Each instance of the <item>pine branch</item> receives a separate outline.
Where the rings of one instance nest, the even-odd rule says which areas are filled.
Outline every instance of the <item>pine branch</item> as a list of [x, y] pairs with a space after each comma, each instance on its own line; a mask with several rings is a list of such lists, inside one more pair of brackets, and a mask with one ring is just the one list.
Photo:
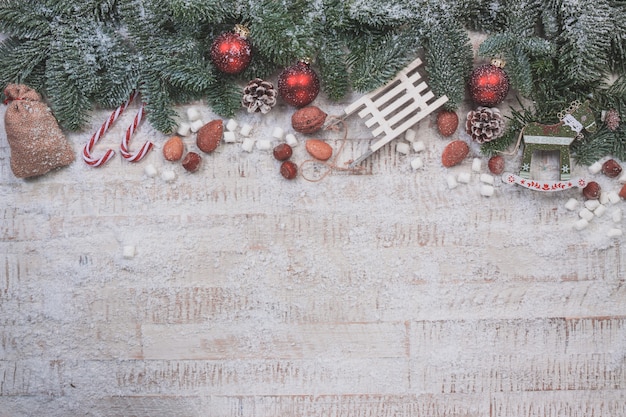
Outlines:
[[365, 34], [357, 39], [353, 39], [350, 48], [350, 53], [347, 59], [348, 64], [351, 69], [351, 85], [356, 91], [365, 92], [376, 88], [388, 82], [404, 67], [410, 62], [413, 57], [407, 56], [406, 51], [418, 49], [415, 45], [408, 46], [411, 38], [391, 32], [385, 32], [374, 34]]
[[32, 75], [36, 68], [45, 64], [45, 60], [49, 53], [49, 41], [45, 39], [40, 39], [20, 41], [13, 38], [8, 38], [0, 44], [0, 85], [4, 86], [9, 83], [23, 83], [32, 85]]
[[473, 53], [469, 38], [466, 31], [456, 25], [450, 24], [432, 28], [431, 34], [427, 39], [425, 46], [426, 69], [429, 75], [429, 85], [437, 96], [447, 95], [448, 100], [444, 107], [454, 111], [465, 98], [465, 86], [472, 67]]
[[206, 91], [206, 98], [208, 105], [212, 108], [215, 113], [220, 115], [223, 117], [232, 117], [235, 115], [236, 111], [242, 108], [241, 100], [242, 98], [242, 88], [232, 81], [230, 82], [217, 82]]
[[603, 78], [609, 66], [608, 52], [610, 51], [612, 34], [615, 28], [611, 20], [607, 18], [612, 10], [606, 0], [599, 0], [592, 2], [581, 2], [574, 0], [564, 0], [561, 6], [561, 33], [558, 38], [559, 46], [558, 53], [559, 65], [569, 79], [574, 80], [581, 84], [588, 84], [595, 83]]
[[0, 4], [0, 32], [22, 39], [31, 39], [44, 37], [50, 35], [50, 24], [45, 13], [45, 9], [36, 2], [32, 2], [20, 0], [7, 0]]
[[319, 55], [316, 62], [320, 70], [320, 76], [322, 83], [322, 88], [330, 100], [339, 100], [345, 96], [349, 90], [350, 86], [350, 81], [346, 59], [346, 48], [343, 42], [339, 41], [339, 35], [335, 35], [325, 40], [320, 49], [325, 52]]

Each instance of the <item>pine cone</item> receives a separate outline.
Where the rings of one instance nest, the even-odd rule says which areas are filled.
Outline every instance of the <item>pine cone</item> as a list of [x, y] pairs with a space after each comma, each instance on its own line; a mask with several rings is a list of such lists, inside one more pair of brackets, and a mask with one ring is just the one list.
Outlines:
[[505, 131], [504, 120], [498, 108], [491, 108], [480, 106], [476, 110], [468, 112], [466, 122], [466, 131], [475, 142], [482, 143], [489, 142], [503, 136]]
[[621, 120], [619, 114], [615, 109], [610, 109], [612, 110], [607, 111], [605, 116], [605, 120], [604, 120], [607, 127], [610, 131], [615, 131], [619, 127]]
[[277, 102], [276, 95], [277, 97], [277, 92], [271, 82], [265, 81], [259, 78], [256, 78], [250, 81], [243, 91], [242, 105], [247, 108], [249, 113], [260, 112], [264, 114], [268, 113]]

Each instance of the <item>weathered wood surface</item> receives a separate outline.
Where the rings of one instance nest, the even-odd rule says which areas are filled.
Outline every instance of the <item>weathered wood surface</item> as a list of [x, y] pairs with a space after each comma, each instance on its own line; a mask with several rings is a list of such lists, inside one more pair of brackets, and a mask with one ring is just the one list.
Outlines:
[[[608, 213], [580, 233], [572, 227], [578, 216], [563, 207], [570, 197], [583, 201], [579, 189], [544, 194], [497, 182], [495, 196], [481, 197], [477, 172], [470, 183], [448, 190], [445, 175], [471, 171], [471, 156], [460, 166], [445, 170], [438, 160], [447, 141], [435, 133], [434, 114], [415, 127], [426, 147], [423, 170], [412, 171], [409, 156], [397, 154], [393, 141], [365, 162], [362, 176], [336, 171], [319, 182], [283, 180], [269, 151], [242, 152], [238, 144], [223, 144], [213, 155], [205, 155], [201, 170], [193, 175], [162, 159], [159, 149], [165, 138], [144, 125], [131, 143], [133, 150], [149, 137], [159, 144], [146, 160], [132, 165], [118, 155], [105, 167], [94, 169], [79, 160], [71, 166], [35, 180], [19, 180], [11, 176], [5, 130], [0, 129], [0, 417], [43, 416], [145, 416], [274, 417], [278, 416], [605, 417], [626, 416], [626, 298], [623, 238], [606, 238], [607, 229], [616, 227]], [[239, 123], [252, 122], [256, 138], [269, 138], [275, 125], [290, 131], [291, 108], [279, 107], [264, 117], [238, 116]], [[357, 117], [348, 119], [348, 142], [339, 158], [340, 163], [360, 155], [373, 139]], [[144, 175], [145, 165], [176, 171], [177, 179], [170, 183]], [[102, 141], [97, 150], [119, 142], [132, 111]], [[77, 152], [90, 136], [89, 129], [69, 136]], [[348, 102], [328, 104], [321, 97], [317, 104], [338, 115]], [[341, 133], [326, 132], [322, 136], [339, 150]], [[126, 260], [121, 252], [126, 245], [136, 246], [136, 256]], [[616, 181], [596, 176], [606, 190], [618, 188]], [[294, 162], [307, 159], [303, 145], [295, 148]], [[109, 112], [94, 113], [93, 131]], [[518, 169], [519, 156], [507, 160], [509, 171]], [[202, 106], [205, 118], [215, 117]], [[609, 209], [626, 208], [622, 201]]]

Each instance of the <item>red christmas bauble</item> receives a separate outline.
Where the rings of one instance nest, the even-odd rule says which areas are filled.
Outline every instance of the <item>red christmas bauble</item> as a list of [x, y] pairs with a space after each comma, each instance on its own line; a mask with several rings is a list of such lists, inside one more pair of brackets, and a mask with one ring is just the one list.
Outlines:
[[221, 72], [229, 74], [238, 74], [245, 70], [251, 61], [252, 51], [251, 45], [246, 36], [246, 32], [242, 29], [236, 28], [235, 32], [225, 32], [221, 34], [213, 41], [210, 53], [213, 64]]
[[320, 88], [320, 84], [318, 76], [311, 68], [309, 64], [303, 61], [299, 62], [283, 70], [278, 77], [278, 92], [282, 99], [289, 104], [298, 107], [303, 107], [311, 103], [318, 95]]
[[469, 89], [472, 100], [479, 106], [493, 107], [502, 102], [507, 96], [510, 86], [509, 77], [503, 69], [497, 66], [490, 64], [485, 64], [474, 69], [470, 77], [469, 84]]

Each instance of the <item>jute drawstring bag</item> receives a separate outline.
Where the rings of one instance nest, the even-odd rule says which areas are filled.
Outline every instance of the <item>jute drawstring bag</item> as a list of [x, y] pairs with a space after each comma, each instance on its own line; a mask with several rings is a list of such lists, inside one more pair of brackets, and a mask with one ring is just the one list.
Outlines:
[[11, 152], [10, 166], [15, 176], [19, 178], [28, 178], [42, 175], [54, 169], [66, 166], [72, 163], [75, 158], [73, 149], [63, 133], [50, 109], [42, 100], [41, 96], [35, 91], [27, 86], [19, 84], [9, 84], [5, 89], [4, 93], [6, 97], [5, 104], [9, 104], [5, 116], [5, 127], [8, 141]]

